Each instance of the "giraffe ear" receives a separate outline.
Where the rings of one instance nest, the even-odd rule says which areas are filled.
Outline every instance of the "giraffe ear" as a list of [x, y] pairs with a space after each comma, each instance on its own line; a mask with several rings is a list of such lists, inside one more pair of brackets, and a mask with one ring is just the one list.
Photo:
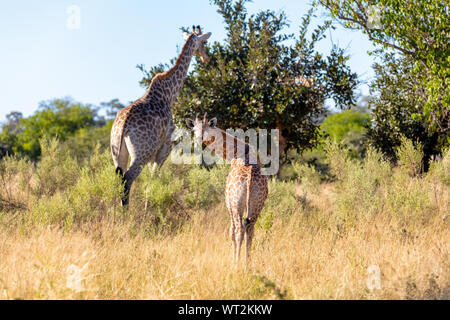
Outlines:
[[188, 118], [185, 120], [188, 127], [188, 128], [192, 128], [190, 129], [194, 128], [195, 124], [193, 120], [189, 118]]
[[211, 119], [210, 119], [208, 123], [209, 127], [213, 127], [212, 128], [216, 126], [217, 122], [217, 118], [215, 117]]
[[211, 36], [211, 32], [209, 32], [204, 34], [200, 36], [199, 35], [199, 39], [204, 42], [206, 42], [209, 37]]
[[186, 32], [183, 32], [183, 36], [184, 40], [187, 40], [189, 36], [190, 35]]

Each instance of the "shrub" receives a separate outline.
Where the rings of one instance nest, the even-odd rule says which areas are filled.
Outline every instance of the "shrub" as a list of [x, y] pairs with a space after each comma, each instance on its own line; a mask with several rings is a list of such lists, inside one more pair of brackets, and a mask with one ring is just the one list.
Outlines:
[[377, 195], [377, 190], [378, 184], [376, 179], [372, 179], [369, 173], [365, 169], [363, 165], [356, 163], [352, 163], [351, 166], [347, 167], [348, 175], [339, 184], [336, 189], [338, 194], [336, 201], [338, 207], [339, 219], [353, 224], [357, 219], [370, 217], [377, 212], [380, 205]]
[[123, 191], [122, 179], [118, 175], [114, 174], [114, 167], [111, 161], [109, 150], [100, 153], [98, 147], [90, 160], [80, 171], [80, 176], [76, 184], [68, 192], [71, 206], [77, 209], [77, 218], [84, 220], [111, 213], [122, 197]]
[[25, 216], [25, 222], [29, 225], [57, 225], [69, 230], [73, 225], [76, 213], [66, 193], [60, 192], [53, 195], [44, 195], [39, 199], [35, 198], [32, 204], [30, 213]]
[[183, 181], [175, 176], [169, 168], [164, 168], [164, 169], [154, 173], [148, 165], [143, 171], [141, 175], [141, 196], [143, 196], [145, 201], [145, 207], [149, 206], [152, 208], [156, 209], [161, 218], [164, 218], [167, 213], [176, 203], [175, 197], [181, 190], [183, 185]]
[[331, 174], [332, 174], [339, 180], [344, 180], [348, 172], [348, 168], [352, 166], [353, 161], [350, 159], [348, 147], [333, 140], [327, 139], [324, 144], [324, 150], [326, 154], [327, 164], [329, 165]]
[[303, 187], [308, 191], [312, 193], [316, 193], [318, 192], [321, 180], [320, 174], [316, 170], [314, 166], [308, 164], [304, 164], [297, 162], [292, 165], [294, 171], [298, 177]]
[[68, 153], [63, 151], [59, 146], [58, 140], [56, 138], [48, 139], [40, 139], [42, 154], [42, 158], [38, 165], [35, 173], [36, 179], [36, 185], [32, 192], [37, 196], [52, 195], [58, 190], [62, 191], [74, 185], [76, 182], [80, 174], [78, 165], [76, 161], [70, 157]]
[[27, 207], [27, 202], [29, 195], [31, 181], [33, 173], [32, 163], [12, 156], [6, 156], [0, 160], [0, 210], [11, 210], [23, 208]]
[[229, 165], [222, 164], [224, 165], [217, 165], [208, 171], [208, 170], [203, 169], [199, 166], [193, 166], [188, 172], [186, 177], [187, 187], [187, 192], [185, 196], [185, 201], [190, 207], [205, 208], [217, 203], [219, 199], [223, 199], [224, 195], [227, 173], [228, 175]]
[[320, 127], [323, 130], [329, 135], [331, 139], [344, 143], [348, 146], [352, 156], [360, 158], [363, 153], [365, 148], [366, 132], [370, 122], [370, 115], [362, 110], [346, 110], [341, 112], [330, 115], [325, 118]]
[[362, 217], [369, 218], [376, 214], [382, 207], [382, 200], [379, 193], [379, 189], [380, 185], [387, 185], [391, 174], [391, 169], [389, 163], [383, 159], [382, 155], [372, 147], [368, 148], [364, 161], [350, 160], [346, 152], [346, 147], [343, 147], [335, 142], [328, 142], [325, 149], [327, 153], [327, 158], [332, 171], [338, 178], [338, 185], [336, 189], [338, 195], [336, 202], [338, 209], [337, 219], [353, 223], [358, 219]]
[[[115, 214], [115, 209], [121, 199], [123, 191], [122, 181], [120, 177], [114, 173], [114, 168], [111, 162], [109, 150], [101, 153], [97, 149], [87, 164], [81, 168], [75, 171], [76, 177], [72, 171], [65, 171], [62, 169], [54, 175], [64, 181], [65, 175], [69, 175], [69, 184], [64, 188], [54, 185], [58, 180], [54, 180], [52, 184], [48, 184], [51, 188], [47, 189], [37, 197], [35, 197], [31, 210], [31, 215], [24, 217], [35, 223], [46, 225], [58, 225], [67, 229], [85, 222], [100, 218], [105, 215], [110, 214]], [[44, 148], [43, 158], [47, 159], [46, 165], [51, 166], [53, 160], [58, 163], [60, 159], [59, 157], [53, 158], [47, 156]], [[72, 163], [73, 159], [69, 157], [64, 159], [63, 165], [66, 163]]]
[[396, 152], [399, 167], [410, 175], [415, 176], [421, 173], [423, 169], [423, 164], [422, 160], [424, 155], [423, 150], [423, 146], [420, 142], [416, 142], [416, 146], [411, 140], [403, 136], [400, 138], [401, 144], [397, 149]]
[[387, 184], [390, 177], [391, 177], [392, 171], [390, 163], [384, 157], [382, 153], [370, 145], [367, 149], [364, 160], [364, 169], [371, 180], [373, 180], [379, 184]]
[[295, 193], [295, 183], [291, 182], [278, 181], [272, 178], [269, 182], [269, 195], [265, 203], [264, 207], [256, 224], [257, 228], [261, 228], [267, 231], [269, 231], [274, 223], [275, 219], [281, 221], [285, 221], [298, 211], [299, 207], [299, 201]]
[[385, 199], [385, 210], [389, 212], [403, 224], [407, 224], [414, 223], [427, 216], [428, 213], [432, 208], [428, 192], [428, 187], [423, 179], [411, 179], [408, 173], [401, 170], [399, 170], [393, 173], [390, 185], [386, 188]]
[[445, 185], [449, 186], [450, 184], [450, 148], [445, 150], [444, 149], [442, 160], [440, 161], [435, 161], [431, 162], [429, 171], [427, 175], [429, 178], [440, 182]]

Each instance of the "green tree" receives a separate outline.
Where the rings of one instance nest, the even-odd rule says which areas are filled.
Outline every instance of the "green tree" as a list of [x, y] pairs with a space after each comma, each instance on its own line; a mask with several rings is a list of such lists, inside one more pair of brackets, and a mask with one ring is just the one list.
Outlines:
[[10, 147], [15, 154], [20, 154], [28, 157], [32, 159], [37, 159], [40, 155], [40, 147], [39, 140], [43, 137], [56, 137], [61, 141], [65, 141], [68, 137], [73, 135], [81, 129], [86, 128], [93, 127], [95, 124], [96, 111], [89, 105], [85, 105], [78, 103], [67, 98], [65, 99], [56, 99], [41, 103], [38, 110], [31, 116], [27, 118], [20, 118], [16, 125], [15, 132], [3, 129], [2, 136], [6, 141], [6, 143], [11, 143]]
[[15, 143], [16, 139], [16, 135], [21, 131], [20, 126], [20, 121], [23, 117], [22, 113], [17, 111], [13, 111], [6, 115], [6, 123], [2, 126], [2, 130], [0, 134], [0, 159], [7, 154], [13, 154], [12, 147]]
[[381, 61], [374, 64], [375, 78], [371, 85], [371, 93], [374, 95], [370, 102], [372, 120], [372, 124], [368, 132], [369, 142], [385, 153], [394, 162], [397, 158], [396, 150], [401, 144], [401, 138], [404, 136], [411, 140], [418, 141], [423, 145], [425, 170], [427, 170], [429, 160], [431, 156], [440, 152], [447, 142], [446, 135], [436, 130], [434, 130], [423, 121], [414, 118], [414, 116], [423, 106], [423, 101], [417, 93], [416, 80], [411, 72], [413, 65], [411, 59], [388, 52], [390, 53], [379, 54]]
[[68, 137], [65, 141], [61, 143], [63, 149], [67, 151], [71, 156], [73, 158], [77, 159], [79, 163], [81, 163], [86, 160], [89, 160], [92, 155], [95, 151], [98, 146], [100, 151], [102, 151], [109, 148], [110, 144], [110, 134], [113, 122], [113, 120], [108, 120], [105, 125], [99, 126], [82, 128], [78, 130], [75, 134]]
[[[223, 43], [216, 42], [209, 46], [211, 61], [207, 64], [196, 63], [191, 73], [187, 77], [178, 99], [173, 108], [175, 119], [178, 124], [184, 124], [184, 118], [189, 117], [198, 112], [207, 112], [211, 116], [217, 116], [220, 126], [224, 128], [248, 128], [281, 129], [282, 136], [280, 140], [283, 150], [295, 149], [302, 151], [315, 145], [319, 140], [319, 121], [326, 114], [325, 99], [332, 98], [340, 108], [354, 104], [354, 89], [357, 85], [356, 74], [351, 72], [346, 63], [348, 59], [341, 48], [333, 47], [328, 57], [315, 51], [315, 46], [325, 35], [330, 26], [329, 22], [316, 28], [309, 39], [307, 34], [313, 12], [311, 11], [304, 17], [298, 35], [282, 33], [287, 24], [285, 12], [278, 13], [268, 10], [249, 16], [244, 5], [248, 1], [215, 0], [211, 2], [218, 7], [219, 14], [223, 17], [227, 35]], [[146, 71], [140, 66], [144, 73], [143, 85], [148, 85], [153, 75], [165, 69], [167, 65], [160, 65]]]
[[40, 141], [42, 137], [51, 138], [57, 138], [64, 150], [80, 161], [88, 159], [98, 145], [102, 149], [109, 147], [109, 138], [113, 120], [118, 110], [124, 107], [117, 98], [107, 102], [103, 102], [98, 106], [76, 102], [69, 98], [55, 99], [40, 103], [38, 110], [31, 117], [23, 118], [21, 112], [13, 112], [7, 115], [7, 121], [2, 127], [0, 135], [0, 156], [9, 153], [14, 153], [34, 160], [38, 159], [41, 153]]
[[98, 109], [102, 109], [105, 111], [107, 120], [115, 119], [116, 115], [118, 111], [125, 107], [117, 98], [113, 99], [108, 102], [101, 102], [100, 104], [100, 108]]
[[388, 154], [395, 157], [395, 147], [399, 145], [399, 138], [401, 134], [413, 139], [420, 139], [424, 145], [425, 156], [427, 157], [449, 145], [450, 115], [449, 111], [450, 95], [449, 87], [450, 69], [449, 41], [450, 33], [448, 1], [442, 0], [419, 1], [397, 0], [320, 0], [316, 1], [328, 9], [333, 17], [340, 21], [346, 28], [363, 30], [378, 48], [374, 53], [380, 60], [375, 66], [376, 80], [372, 85], [372, 92], [376, 97], [371, 104], [374, 116], [374, 129], [371, 133], [372, 138]]
[[347, 144], [354, 156], [361, 156], [365, 150], [366, 132], [370, 125], [370, 116], [368, 113], [361, 110], [355, 110], [351, 109], [330, 115], [324, 120], [320, 127], [331, 139]]

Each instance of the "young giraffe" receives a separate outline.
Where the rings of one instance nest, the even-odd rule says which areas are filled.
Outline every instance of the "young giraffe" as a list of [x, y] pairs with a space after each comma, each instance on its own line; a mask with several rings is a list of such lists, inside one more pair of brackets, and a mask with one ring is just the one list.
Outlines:
[[[233, 247], [233, 257], [236, 264], [239, 263], [240, 250], [244, 236], [246, 234], [246, 261], [249, 262], [252, 242], [254, 234], [254, 227], [257, 219], [263, 207], [268, 194], [267, 177], [261, 174], [261, 166], [259, 162], [255, 163], [250, 163], [250, 159], [257, 159], [256, 154], [250, 145], [239, 139], [216, 127], [217, 119], [213, 118], [208, 121], [206, 113], [203, 120], [199, 119], [197, 114], [195, 121], [191, 119], [186, 119], [187, 126], [194, 130], [195, 143], [200, 146], [203, 144], [217, 155], [225, 159], [231, 160], [231, 165], [226, 184], [225, 197], [226, 205], [231, 218], [230, 231]], [[243, 214], [247, 209], [247, 216], [242, 224]], [[227, 146], [234, 150], [227, 150]]]
[[[174, 130], [174, 125], [171, 112], [171, 106], [177, 97], [185, 78], [193, 55], [199, 56], [202, 62], [209, 62], [209, 57], [205, 48], [205, 44], [211, 33], [202, 34], [199, 26], [189, 35], [185, 33], [186, 42], [173, 67], [166, 72], [158, 74], [154, 77], [145, 95], [118, 113], [112, 127], [110, 140], [112, 156], [116, 170], [123, 178], [125, 182], [125, 190], [122, 202], [124, 206], [128, 205], [130, 188], [133, 182], [139, 175], [144, 165], [150, 162], [160, 167], [168, 156], [172, 148], [171, 136]], [[131, 157], [130, 166], [126, 172], [129, 156]]]

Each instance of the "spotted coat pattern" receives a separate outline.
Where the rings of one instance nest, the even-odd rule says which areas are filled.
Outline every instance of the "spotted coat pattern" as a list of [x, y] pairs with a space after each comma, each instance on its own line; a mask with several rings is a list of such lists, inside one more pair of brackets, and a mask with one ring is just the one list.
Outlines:
[[[122, 201], [123, 205], [128, 205], [129, 199], [129, 193], [133, 181], [137, 178], [145, 164], [150, 163], [161, 166], [168, 156], [172, 148], [172, 134], [174, 130], [174, 124], [171, 111], [171, 106], [177, 97], [185, 78], [193, 55], [198, 55], [204, 63], [209, 60], [204, 46], [211, 33], [202, 35], [200, 30], [189, 35], [183, 48], [173, 68], [164, 73], [157, 74], [153, 79], [146, 93], [139, 99], [127, 107], [118, 112], [112, 127], [110, 141], [112, 156], [117, 173], [122, 175], [125, 182], [125, 193]], [[127, 171], [128, 161], [130, 157], [130, 164]]]
[[[239, 264], [240, 249], [245, 235], [246, 245], [246, 261], [249, 262], [252, 242], [254, 235], [254, 230], [257, 219], [264, 206], [268, 193], [268, 188], [267, 177], [261, 173], [261, 165], [259, 161], [254, 164], [249, 163], [249, 159], [256, 159], [256, 157], [250, 157], [250, 153], [254, 151], [249, 145], [215, 126], [217, 120], [214, 118], [207, 122], [206, 115], [203, 121], [197, 118], [195, 121], [187, 119], [188, 126], [192, 128], [197, 139], [197, 143], [202, 143], [217, 155], [226, 159], [230, 156], [227, 152], [227, 147], [233, 147], [230, 171], [227, 177], [225, 193], [225, 202], [231, 219], [230, 228], [230, 235], [233, 247], [233, 257], [236, 264]], [[243, 220], [244, 211], [247, 211], [247, 217]], [[231, 145], [225, 141], [232, 141]]]

